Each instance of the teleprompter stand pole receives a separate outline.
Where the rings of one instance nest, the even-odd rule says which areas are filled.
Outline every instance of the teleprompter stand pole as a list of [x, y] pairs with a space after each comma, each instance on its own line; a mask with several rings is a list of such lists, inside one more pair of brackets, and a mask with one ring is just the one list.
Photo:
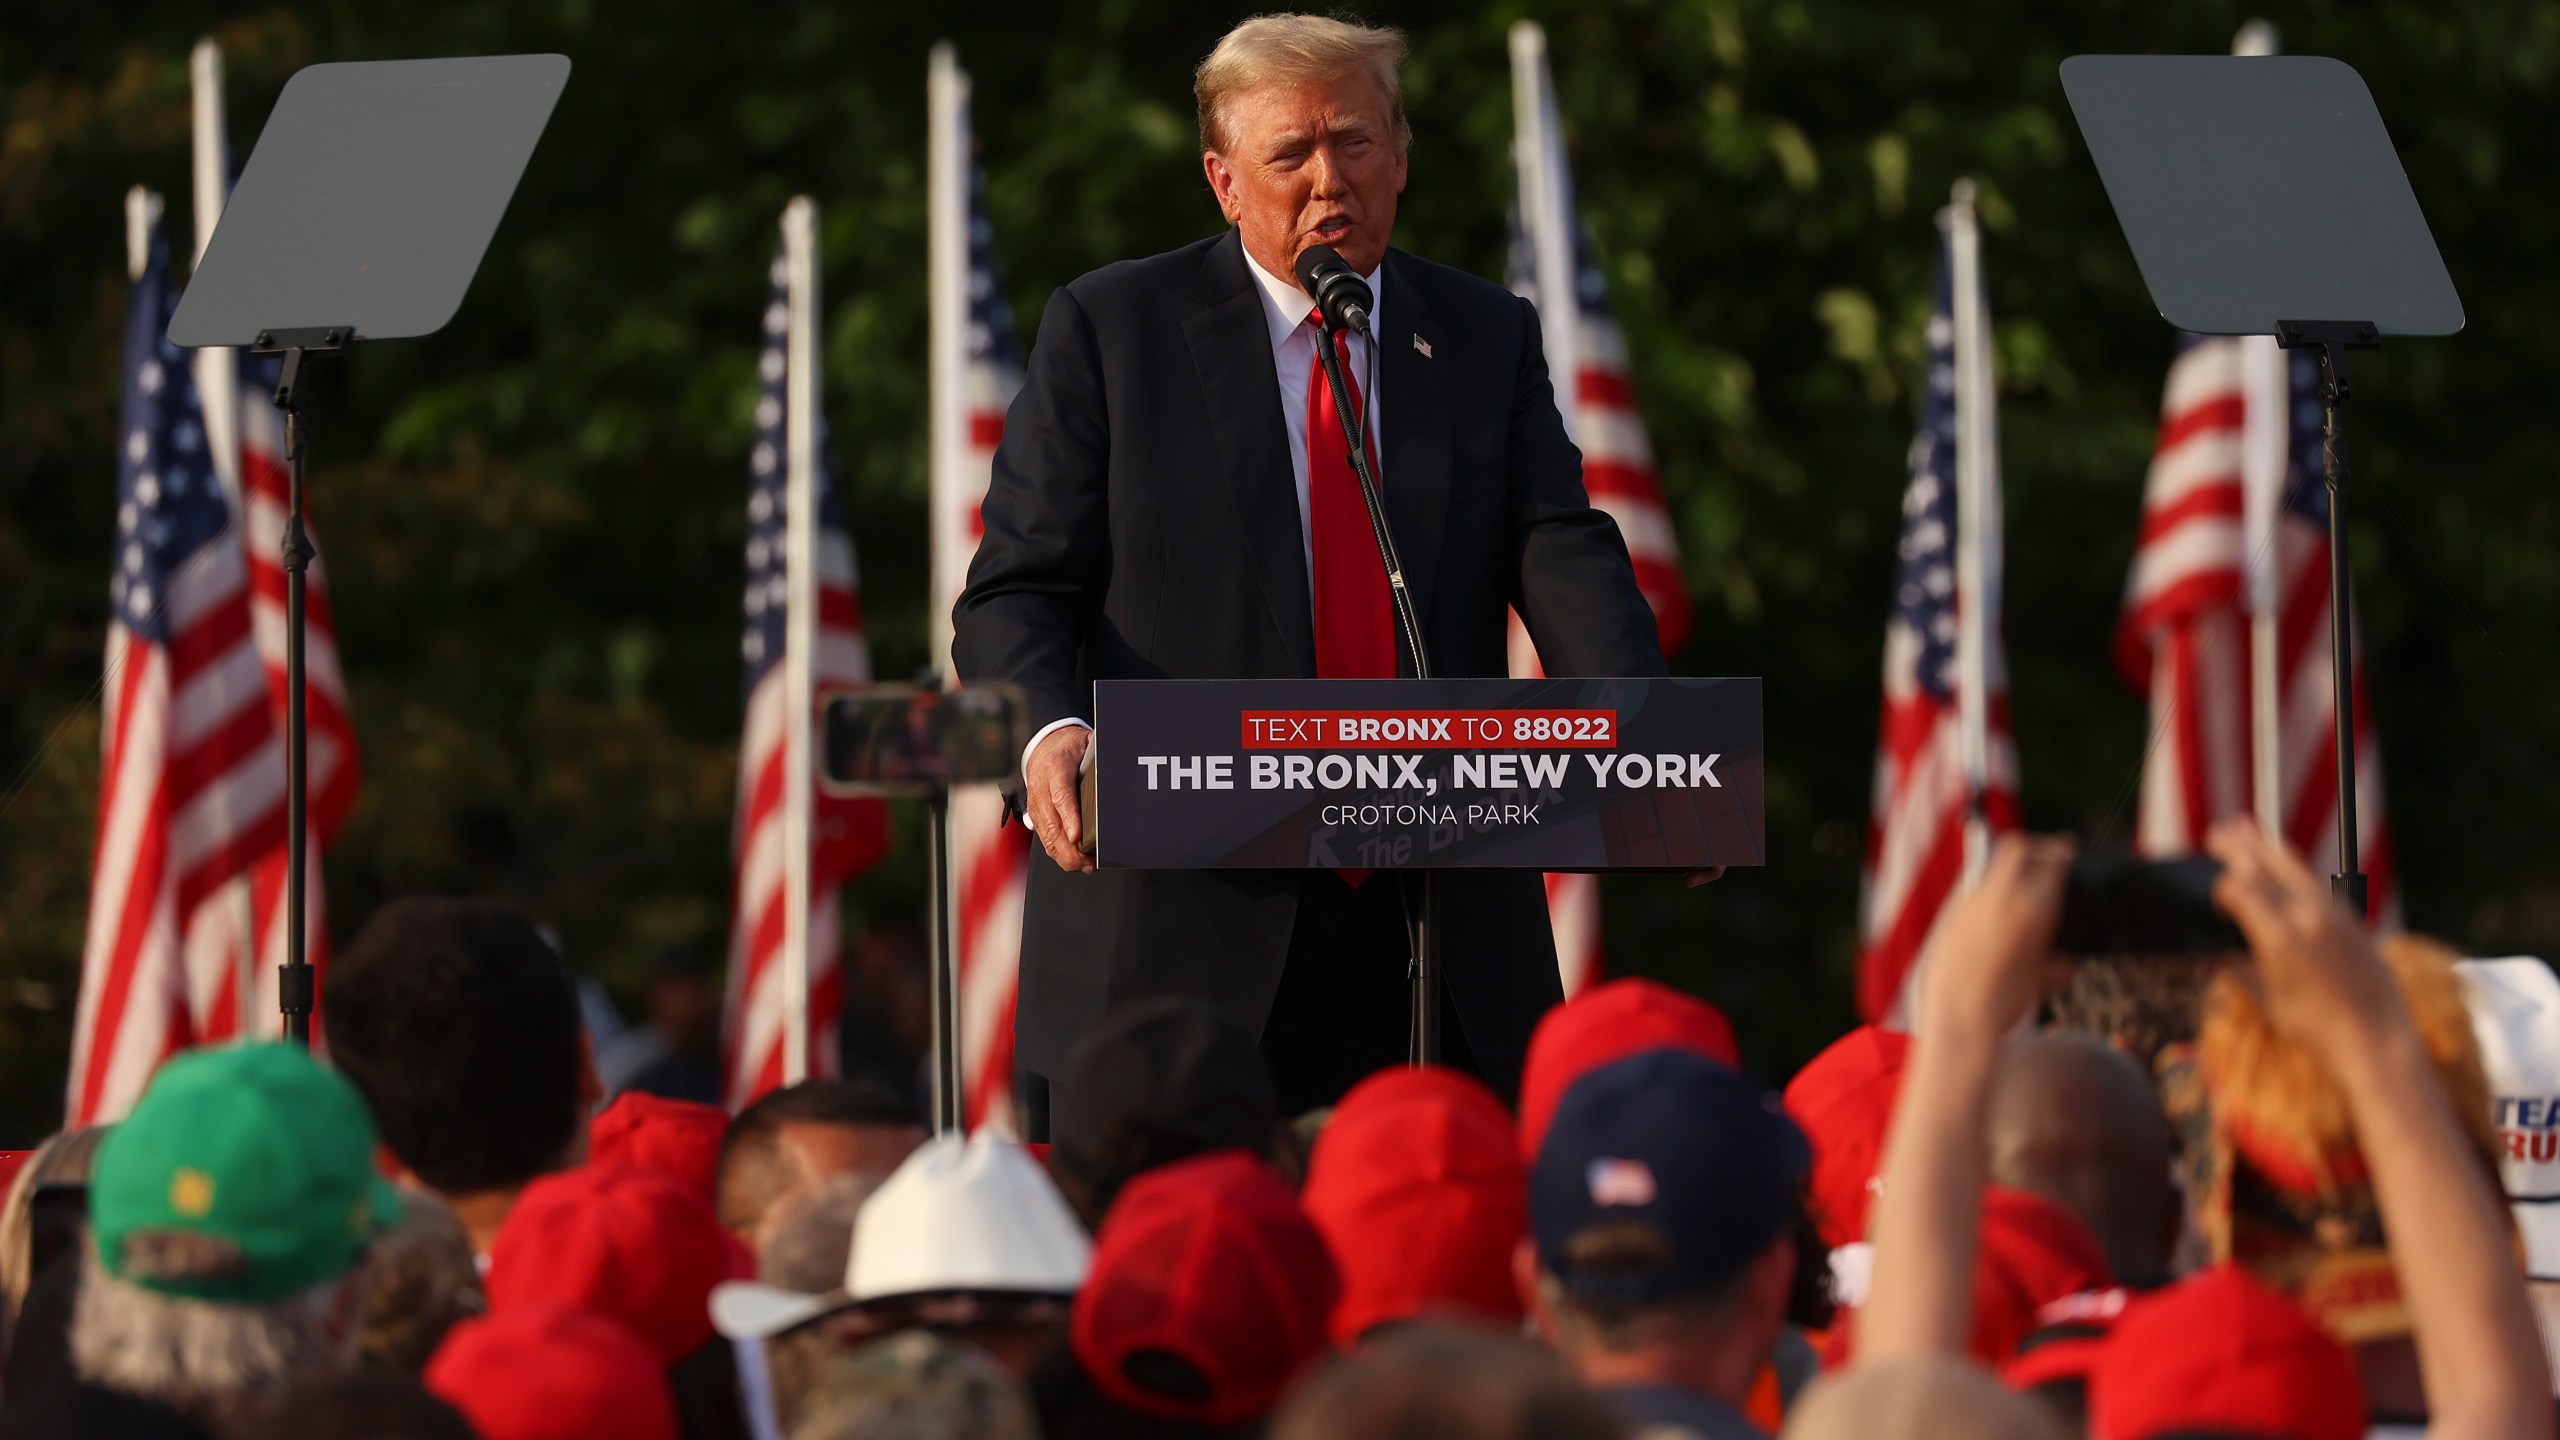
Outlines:
[[342, 351], [353, 341], [352, 327], [260, 331], [251, 353], [283, 356], [273, 402], [282, 413], [288, 474], [288, 502], [281, 558], [286, 581], [287, 796], [286, 957], [279, 969], [279, 1000], [287, 1040], [308, 1049], [315, 998], [314, 976], [307, 959], [307, 737], [305, 623], [307, 569], [316, 554], [304, 526], [305, 469], [308, 434], [304, 365], [310, 355]]
[[2333, 893], [2361, 919], [2369, 918], [2366, 875], [2360, 869], [2356, 780], [2357, 762], [2351, 663], [2353, 645], [2346, 505], [2346, 476], [2339, 411], [2353, 393], [2344, 358], [2347, 350], [2379, 348], [2378, 328], [2368, 322], [2277, 322], [2277, 342], [2283, 348], [2317, 348], [2323, 409], [2322, 472], [2329, 503], [2329, 573], [2338, 831], [2338, 872], [2332, 877]]
[[[1335, 339], [1341, 328], [1329, 325], [1318, 349], [1387, 578], [1395, 614], [1418, 679], [1430, 679], [1430, 668], [1417, 614], [1390, 531], [1379, 488], [1368, 459], [1365, 404], [1356, 422]], [[1440, 885], [1438, 872], [1426, 868], [1404, 876], [1410, 959], [1411, 1007], [1409, 1062], [1418, 1066], [1438, 1063], [1440, 1057], [1439, 1006]], [[1375, 395], [1377, 346], [1374, 336], [1370, 337], [1370, 395]]]

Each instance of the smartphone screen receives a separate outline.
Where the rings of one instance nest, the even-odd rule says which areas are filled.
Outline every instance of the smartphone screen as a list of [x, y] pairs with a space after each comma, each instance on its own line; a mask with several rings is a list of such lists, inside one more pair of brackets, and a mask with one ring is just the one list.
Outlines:
[[905, 789], [1011, 779], [1020, 763], [1020, 749], [1027, 739], [1023, 700], [1018, 687], [987, 683], [944, 692], [903, 685], [882, 685], [832, 692], [823, 698], [821, 750], [823, 784], [838, 790]]

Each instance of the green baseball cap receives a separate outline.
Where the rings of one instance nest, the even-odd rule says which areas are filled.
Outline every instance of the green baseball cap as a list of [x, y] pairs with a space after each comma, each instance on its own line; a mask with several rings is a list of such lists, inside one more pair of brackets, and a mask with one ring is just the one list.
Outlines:
[[377, 1232], [401, 1213], [397, 1191], [372, 1169], [375, 1131], [363, 1101], [347, 1083], [292, 1044], [270, 1043], [191, 1051], [162, 1066], [130, 1114], [108, 1132], [96, 1154], [90, 1186], [91, 1228], [100, 1262], [109, 1274], [162, 1294], [209, 1301], [261, 1303], [304, 1291], [348, 1269]]

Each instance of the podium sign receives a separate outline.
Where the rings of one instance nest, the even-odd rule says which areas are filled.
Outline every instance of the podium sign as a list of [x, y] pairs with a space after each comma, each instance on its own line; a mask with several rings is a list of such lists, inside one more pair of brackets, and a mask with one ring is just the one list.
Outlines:
[[1668, 870], [1765, 864], [1761, 680], [1753, 679], [1560, 679], [1101, 681], [1096, 687], [1095, 827], [1098, 863], [1107, 868], [1259, 868]]

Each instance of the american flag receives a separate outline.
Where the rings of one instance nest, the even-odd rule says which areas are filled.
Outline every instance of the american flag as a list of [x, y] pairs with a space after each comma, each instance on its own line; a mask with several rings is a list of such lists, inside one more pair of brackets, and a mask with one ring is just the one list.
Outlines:
[[[1959, 385], [1952, 247], [1941, 252], [1933, 311], [1928, 322], [1926, 372], [1904, 499], [1896, 583], [1884, 646], [1883, 705], [1862, 896], [1862, 944], [1857, 983], [1859, 1011], [1868, 1022], [1907, 1021], [1918, 962], [1944, 908], [1966, 876], [1968, 821], [1978, 812], [1992, 832], [2017, 826], [2017, 764], [2011, 738], [1995, 590], [1981, 602], [1990, 607], [1985, 664], [1988, 749], [1987, 781], [1978, 796], [1963, 759], [1959, 626], [1970, 597], [1959, 593], [1959, 547], [1969, 541], [1996, 557], [2000, 546], [1996, 485], [1980, 536], [1960, 536], [1957, 486]], [[1987, 363], [1974, 383], [1988, 383]]]
[[[972, 153], [967, 81], [947, 47], [937, 47], [929, 72], [935, 202], [931, 265], [933, 290], [932, 653], [938, 658], [950, 654], [952, 612], [983, 531], [980, 512], [1006, 411], [1023, 378], [1011, 320], [1002, 297], [983, 200], [984, 176]], [[949, 920], [958, 970], [964, 1126], [1012, 1129], [1011, 1079], [1024, 888], [1033, 848], [1024, 826], [1007, 823], [1000, 786], [960, 786], [951, 797], [949, 821], [954, 913]]]
[[[2137, 850], [2158, 857], [2195, 852], [2213, 821], [2256, 810], [2256, 725], [2271, 717], [2275, 766], [2274, 813], [2290, 846], [2317, 865], [2336, 855], [2336, 776], [2328, 579], [2328, 498], [2321, 474], [2317, 361], [2309, 350], [2277, 351], [2271, 338], [2186, 336], [2172, 361], [2117, 646], [2119, 664], [2131, 684], [2149, 697], [2153, 739], [2145, 759], [2136, 829]], [[2351, 680], [2357, 735], [2359, 842], [2372, 916], [2388, 921], [2398, 906], [2392, 848], [2383, 805], [2380, 756], [2359, 652]], [[2251, 580], [2272, 603], [2272, 717], [2258, 714]], [[2253, 540], [2251, 515], [2264, 517]]]
[[[192, 1012], [200, 1039], [281, 1035], [276, 976], [286, 957], [287, 852], [279, 845], [193, 915], [185, 940]], [[197, 352], [197, 366], [238, 365], [236, 495], [246, 523], [232, 529], [250, 572], [252, 633], [265, 670], [271, 720], [280, 737], [287, 724], [286, 645], [289, 630], [280, 544], [289, 497], [280, 416], [271, 402], [278, 367], [273, 357], [243, 357], [222, 348]], [[305, 640], [308, 804], [306, 871], [306, 956], [321, 979], [328, 955], [322, 857], [344, 822], [359, 787], [357, 753], [323, 562], [315, 555], [306, 573]], [[306, 536], [319, 545], [306, 516]]]
[[[733, 915], [729, 950], [725, 1042], [729, 1102], [739, 1107], [784, 1082], [786, 876], [784, 833], [788, 579], [787, 387], [790, 293], [786, 260], [776, 256], [763, 326], [756, 440], [751, 453], [744, 600], [744, 719], [735, 830]], [[837, 887], [886, 852], [885, 814], [879, 801], [818, 796], [812, 812], [808, 956], [808, 1053], [812, 1074], [832, 1072], [843, 989]], [[817, 427], [817, 617], [813, 691], [871, 680], [855, 554], [845, 523], [821, 419]]]
[[69, 1125], [113, 1121], [129, 1108], [162, 1058], [197, 1039], [181, 947], [186, 926], [211, 894], [283, 843], [286, 816], [283, 753], [253, 632], [250, 577], [214, 467], [188, 358], [165, 338], [173, 306], [166, 246], [155, 235], [129, 301], [121, 408], [116, 545], [102, 698], [103, 765], [97, 842], [67, 1105]]
[[[1624, 335], [1608, 302], [1606, 283], [1574, 205], [1571, 176], [1546, 61], [1543, 31], [1525, 20], [1512, 29], [1515, 99], [1515, 185], [1509, 272], [1510, 288], [1538, 306], [1548, 362], [1562, 396], [1559, 406], [1569, 435], [1583, 452], [1583, 482], [1595, 507], [1612, 516], [1628, 546], [1639, 588], [1654, 611], [1664, 654], [1674, 654], [1687, 638], [1693, 616], [1673, 522], [1664, 503], [1649, 441], [1636, 401]], [[1564, 994], [1572, 996], [1598, 979], [1604, 965], [1598, 880], [1592, 875], [1549, 874], [1545, 880]], [[1511, 670], [1516, 676], [1543, 674], [1533, 643], [1515, 613], [1510, 626]], [[1572, 290], [1571, 303], [1541, 303], [1541, 276], [1555, 291]]]

